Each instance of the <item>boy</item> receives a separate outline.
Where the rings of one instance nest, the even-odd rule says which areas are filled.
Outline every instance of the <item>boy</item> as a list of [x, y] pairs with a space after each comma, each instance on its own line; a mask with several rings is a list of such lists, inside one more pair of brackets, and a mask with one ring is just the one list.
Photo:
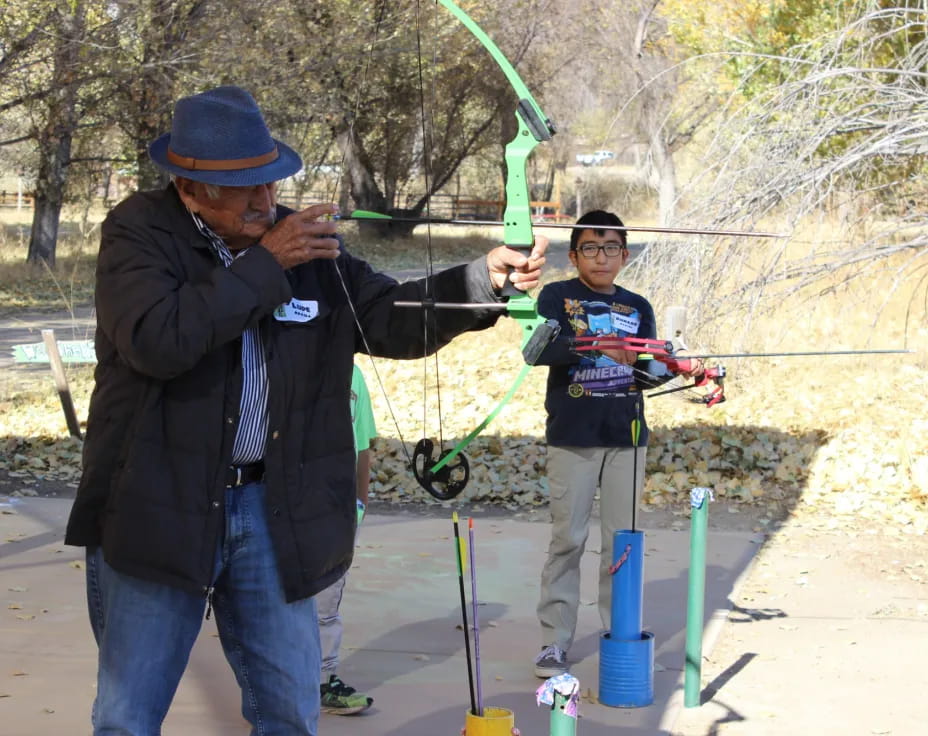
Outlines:
[[[670, 377], [662, 363], [640, 359], [635, 350], [609, 349], [581, 355], [571, 350], [566, 338], [587, 335], [652, 338], [656, 336], [654, 312], [647, 299], [613, 283], [629, 258], [625, 231], [600, 229], [596, 226], [624, 226], [615, 214], [597, 210], [582, 215], [571, 235], [569, 257], [578, 277], [545, 285], [538, 298], [539, 313], [560, 323], [562, 337], [546, 347], [536, 363], [550, 366], [546, 394], [547, 475], [549, 483], [552, 535], [541, 581], [541, 593], [537, 611], [542, 632], [542, 649], [535, 659], [534, 670], [537, 677], [548, 678], [568, 671], [567, 654], [575, 636], [580, 586], [580, 561], [585, 547], [594, 497], [599, 487], [602, 544], [598, 602], [603, 628], [610, 629], [611, 578], [608, 572], [614, 531], [632, 526], [633, 500], [641, 493], [648, 435], [640, 388], [659, 384]], [[638, 439], [633, 441], [632, 428], [635, 418], [641, 423]], [[694, 373], [702, 371], [697, 360]]]

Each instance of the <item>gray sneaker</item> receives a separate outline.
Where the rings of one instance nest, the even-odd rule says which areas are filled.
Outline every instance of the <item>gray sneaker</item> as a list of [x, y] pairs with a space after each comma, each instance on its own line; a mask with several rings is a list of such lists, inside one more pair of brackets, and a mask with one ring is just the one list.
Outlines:
[[566, 659], [566, 653], [559, 647], [555, 644], [544, 647], [534, 661], [534, 674], [540, 678], [547, 679], [564, 673], [568, 671], [568, 665]]

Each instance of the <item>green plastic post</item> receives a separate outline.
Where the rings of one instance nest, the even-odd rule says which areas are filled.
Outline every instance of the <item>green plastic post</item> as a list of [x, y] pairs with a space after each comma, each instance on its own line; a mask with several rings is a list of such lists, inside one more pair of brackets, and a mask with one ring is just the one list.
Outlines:
[[564, 710], [570, 698], [556, 691], [554, 697], [554, 707], [552, 708], [550, 720], [550, 736], [575, 736], [576, 732], [576, 723], [577, 719], [566, 714]]
[[691, 521], [690, 561], [685, 646], [685, 671], [684, 686], [685, 708], [700, 706], [701, 672], [701, 659], [704, 617], [705, 577], [705, 562], [708, 510], [708, 504], [712, 497], [711, 489], [706, 488], [693, 488], [691, 492], [692, 517]]

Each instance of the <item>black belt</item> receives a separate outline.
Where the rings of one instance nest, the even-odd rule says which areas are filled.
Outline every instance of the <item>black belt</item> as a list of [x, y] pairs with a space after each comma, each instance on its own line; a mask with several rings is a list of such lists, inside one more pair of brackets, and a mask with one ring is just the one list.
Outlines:
[[259, 461], [254, 463], [242, 465], [230, 465], [227, 471], [226, 482], [226, 486], [233, 488], [238, 487], [263, 480], [265, 469], [264, 461]]

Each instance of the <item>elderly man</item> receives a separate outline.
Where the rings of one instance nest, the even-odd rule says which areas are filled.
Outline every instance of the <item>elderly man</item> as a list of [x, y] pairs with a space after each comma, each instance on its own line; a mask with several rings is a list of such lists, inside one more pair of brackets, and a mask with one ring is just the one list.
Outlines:
[[[435, 347], [423, 345], [422, 310], [392, 308], [395, 300], [423, 300], [426, 280], [399, 284], [348, 253], [336, 236], [335, 205], [319, 204], [296, 213], [275, 204], [275, 183], [302, 168], [298, 154], [271, 136], [252, 96], [230, 85], [179, 100], [170, 132], [151, 143], [150, 157], [174, 178], [165, 190], [137, 193], [118, 205], [104, 221], [97, 270], [97, 365], [84, 450], [84, 471], [67, 530], [66, 543], [87, 547], [87, 590], [91, 625], [99, 647], [98, 687], [93, 712], [94, 734], [158, 734], [204, 618], [214, 612], [222, 645], [242, 691], [242, 712], [257, 734], [315, 734], [319, 708], [320, 651], [313, 596], [343, 575], [351, 562], [355, 521], [355, 454], [348, 400], [354, 353], [367, 347], [381, 357], [414, 358]], [[539, 243], [531, 260], [500, 246], [485, 258], [432, 276], [431, 294], [440, 301], [492, 302], [508, 278], [520, 290], [536, 286], [545, 244]], [[436, 344], [441, 346], [459, 333], [492, 326], [498, 312], [457, 310], [438, 314]]]

